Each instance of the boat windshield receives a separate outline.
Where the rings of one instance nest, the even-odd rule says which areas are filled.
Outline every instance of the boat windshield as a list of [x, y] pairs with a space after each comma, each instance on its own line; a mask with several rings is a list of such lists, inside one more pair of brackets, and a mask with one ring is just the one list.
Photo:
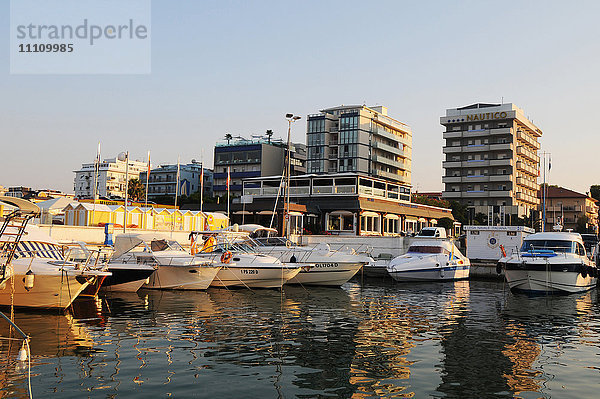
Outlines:
[[252, 240], [258, 244], [258, 245], [263, 246], [286, 246], [287, 241], [285, 238], [281, 237], [263, 237], [259, 238], [255, 238]]
[[159, 240], [152, 240], [150, 246], [152, 251], [155, 252], [170, 250], [185, 251], [177, 241], [169, 241], [165, 239], [161, 239]]
[[575, 242], [566, 240], [524, 240], [521, 250], [521, 252], [525, 252], [539, 250], [551, 250], [555, 252], [566, 253], [574, 253], [574, 247]]
[[448, 254], [449, 252], [448, 250], [440, 246], [410, 246], [408, 250], [409, 253], [425, 253], [429, 254], [434, 253], [441, 253]]

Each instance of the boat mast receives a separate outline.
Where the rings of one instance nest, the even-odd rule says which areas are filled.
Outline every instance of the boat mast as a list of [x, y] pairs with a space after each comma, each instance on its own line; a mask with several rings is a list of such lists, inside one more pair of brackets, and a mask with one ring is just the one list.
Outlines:
[[125, 155], [126, 168], [125, 181], [125, 194], [124, 211], [123, 232], [124, 233], [126, 233], [127, 222], [128, 192], [128, 185], [129, 177], [128, 179], [129, 159], [129, 155], [128, 150]]
[[285, 115], [288, 123], [287, 145], [285, 170], [284, 174], [286, 183], [285, 184], [283, 213], [282, 234], [286, 237], [290, 237], [290, 197], [290, 186], [291, 164], [291, 124], [301, 118], [300, 116], [296, 116], [289, 113]]

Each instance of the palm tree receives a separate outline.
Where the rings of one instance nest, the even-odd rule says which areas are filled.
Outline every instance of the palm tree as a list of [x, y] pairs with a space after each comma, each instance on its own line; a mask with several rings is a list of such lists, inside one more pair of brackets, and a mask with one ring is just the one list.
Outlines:
[[130, 197], [132, 201], [140, 201], [144, 199], [145, 195], [145, 187], [140, 181], [138, 178], [133, 178], [129, 180], [128, 185], [128, 193], [129, 199]]
[[227, 140], [228, 145], [230, 144], [230, 140], [233, 138], [231, 134], [229, 133], [228, 132], [225, 136], [225, 140]]
[[272, 130], [267, 130], [266, 133], [266, 135], [268, 139], [268, 143], [270, 144], [271, 140], [271, 138], [273, 135], [274, 134]]

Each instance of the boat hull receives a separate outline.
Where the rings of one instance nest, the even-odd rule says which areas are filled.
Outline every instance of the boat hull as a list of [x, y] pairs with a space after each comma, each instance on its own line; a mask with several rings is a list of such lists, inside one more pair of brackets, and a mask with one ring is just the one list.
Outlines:
[[109, 264], [108, 270], [113, 274], [104, 280], [101, 289], [108, 292], [135, 292], [141, 288], [155, 271], [153, 267], [142, 265], [130, 267], [130, 265], [116, 266], [112, 266]]
[[450, 281], [455, 280], [468, 279], [470, 269], [469, 265], [457, 265], [459, 266], [436, 267], [424, 269], [388, 271], [389, 275], [396, 281], [402, 282], [419, 281]]
[[367, 262], [324, 262], [322, 263], [298, 263], [301, 268], [300, 272], [293, 278], [288, 281], [289, 284], [316, 285], [319, 286], [341, 286], [357, 274], [360, 269]]
[[588, 276], [584, 278], [580, 273], [572, 271], [556, 271], [534, 270], [519, 270], [507, 268], [505, 271], [506, 280], [512, 292], [521, 292], [534, 294], [538, 293], [543, 294], [567, 294], [587, 291], [595, 287], [597, 283], [597, 278]]
[[249, 265], [239, 266], [233, 265], [229, 265], [220, 269], [210, 286], [219, 287], [237, 287], [260, 288], [279, 288], [285, 283], [296, 276], [299, 272], [301, 268], [281, 267], [264, 267]]
[[220, 267], [206, 266], [202, 265], [182, 266], [172, 266], [160, 265], [154, 273], [150, 277], [148, 283], [143, 285], [143, 288], [154, 289], [196, 290], [204, 290], [209, 287], [211, 283], [219, 271]]
[[[9, 306], [33, 308], [55, 308], [64, 309], [71, 305], [72, 303], [89, 284], [94, 282], [95, 277], [82, 278], [82, 276], [64, 273], [63, 275], [49, 275], [39, 274], [35, 275], [34, 286], [28, 291], [23, 284], [24, 274], [16, 274], [3, 284], [4, 288], [0, 290], [0, 306]], [[11, 294], [13, 283], [15, 291]]]

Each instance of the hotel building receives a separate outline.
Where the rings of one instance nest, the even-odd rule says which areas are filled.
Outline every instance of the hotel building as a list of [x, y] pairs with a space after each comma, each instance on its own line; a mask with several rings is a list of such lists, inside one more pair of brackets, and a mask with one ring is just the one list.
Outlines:
[[[110, 199], [119, 199], [125, 197], [125, 191], [127, 187], [126, 176], [126, 162], [124, 156], [105, 160], [99, 164], [97, 180], [98, 184], [98, 197]], [[94, 194], [94, 187], [96, 163], [91, 163], [83, 164], [80, 170], [75, 171], [74, 187], [75, 197], [80, 199], [93, 198]], [[140, 173], [147, 169], [147, 163], [136, 160], [129, 159], [129, 164], [128, 175], [129, 179], [138, 178]]]
[[[230, 192], [232, 196], [240, 196], [242, 192], [242, 183], [244, 179], [265, 176], [281, 176], [283, 172], [286, 156], [287, 145], [280, 140], [272, 140], [256, 139], [250, 140], [239, 138], [224, 142], [219, 142], [215, 145], [214, 154], [214, 195], [227, 195], [226, 187], [227, 171], [229, 167], [230, 175]], [[290, 148], [291, 160], [291, 175], [306, 174], [306, 148], [304, 144], [292, 143]]]
[[[145, 186], [148, 180], [148, 198], [151, 200], [164, 196], [175, 196], [176, 190], [177, 168], [177, 164], [165, 164], [151, 170], [149, 179], [147, 179], [147, 171], [145, 170], [139, 174], [140, 182]], [[200, 179], [202, 175], [202, 163], [193, 160], [188, 164], [179, 164], [179, 188], [177, 192], [179, 196], [188, 196], [200, 190]], [[213, 174], [211, 169], [204, 168], [204, 182], [203, 186], [204, 194], [208, 196], [212, 196], [213, 180]]]
[[363, 105], [343, 106], [324, 109], [317, 114], [309, 115], [307, 125], [307, 172], [316, 174], [353, 172], [387, 180], [409, 187], [411, 182], [412, 133], [410, 127], [388, 116], [386, 107], [382, 106], [368, 107]]
[[495, 217], [492, 224], [501, 223], [510, 224], [515, 217], [530, 217], [539, 207], [538, 188], [539, 165], [540, 159], [537, 152], [540, 148], [539, 139], [543, 132], [527, 118], [522, 110], [513, 104], [486, 104], [478, 103], [464, 107], [447, 109], [445, 116], [440, 117], [440, 122], [445, 128], [443, 135], [445, 142], [443, 149], [445, 157], [443, 162], [444, 174], [442, 180], [444, 187], [442, 199], [458, 201], [468, 206], [472, 218], [477, 213], [483, 213], [489, 218], [498, 213], [499, 219]]

